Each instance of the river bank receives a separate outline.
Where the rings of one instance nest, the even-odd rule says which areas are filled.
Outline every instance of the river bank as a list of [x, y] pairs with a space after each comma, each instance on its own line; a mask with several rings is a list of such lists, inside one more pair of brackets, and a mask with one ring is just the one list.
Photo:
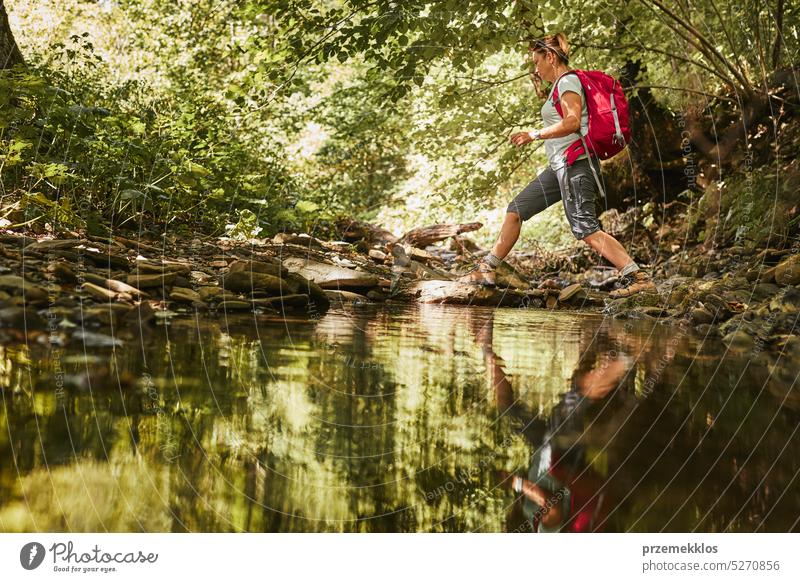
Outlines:
[[657, 319], [689, 326], [698, 334], [721, 337], [728, 346], [781, 350], [800, 356], [797, 321], [800, 310], [800, 255], [796, 247], [751, 249], [740, 246], [705, 251], [701, 245], [656, 256], [651, 269], [659, 291], [613, 300], [606, 295], [619, 278], [613, 268], [597, 264], [587, 249], [577, 246], [568, 253], [537, 252], [513, 254], [498, 272], [498, 288], [490, 289], [458, 283], [454, 280], [487, 252], [463, 235], [481, 225], [438, 225], [415, 230], [399, 238], [373, 226], [354, 222], [342, 230], [342, 241], [325, 241], [306, 234], [279, 234], [273, 238], [242, 241], [225, 238], [158, 238], [86, 237], [73, 232], [57, 237], [37, 237], [8, 233], [0, 235], [0, 341], [12, 341], [32, 334], [44, 342], [82, 341], [88, 345], [117, 342], [112, 330], [166, 324], [172, 319], [206, 312], [211, 317], [223, 317], [229, 313], [251, 313], [257, 318], [293, 317], [316, 318], [332, 305], [396, 302], [434, 303], [596, 312], [623, 319]]

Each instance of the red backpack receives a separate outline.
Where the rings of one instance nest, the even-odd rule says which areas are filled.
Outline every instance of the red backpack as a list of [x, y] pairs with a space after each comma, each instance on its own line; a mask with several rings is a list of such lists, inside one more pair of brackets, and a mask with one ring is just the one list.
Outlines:
[[[613, 77], [599, 70], [572, 70], [563, 74], [576, 73], [583, 88], [588, 112], [588, 134], [571, 144], [565, 152], [567, 165], [571, 166], [577, 157], [585, 152], [585, 146], [600, 159], [607, 159], [622, 151], [630, 140], [629, 112], [628, 103], [620, 83]], [[556, 109], [563, 118], [563, 114], [558, 94], [558, 85], [559, 77], [556, 81], [552, 98]], [[585, 138], [586, 144], [582, 144]]]

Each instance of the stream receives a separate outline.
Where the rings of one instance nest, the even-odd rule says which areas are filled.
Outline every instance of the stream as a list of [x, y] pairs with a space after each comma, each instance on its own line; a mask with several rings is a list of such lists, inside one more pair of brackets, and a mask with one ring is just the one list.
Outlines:
[[[732, 352], [718, 339], [706, 339], [674, 320], [624, 320], [572, 311], [386, 304], [334, 309], [314, 319], [247, 315], [225, 319], [174, 319], [139, 336], [126, 329], [114, 345], [15, 343], [0, 346], [0, 459], [0, 531], [253, 531], [257, 532], [578, 531], [797, 531], [800, 512], [800, 403], [788, 383], [774, 379], [775, 360], [757, 348]], [[511, 489], [513, 474], [546, 494], [546, 505]]]

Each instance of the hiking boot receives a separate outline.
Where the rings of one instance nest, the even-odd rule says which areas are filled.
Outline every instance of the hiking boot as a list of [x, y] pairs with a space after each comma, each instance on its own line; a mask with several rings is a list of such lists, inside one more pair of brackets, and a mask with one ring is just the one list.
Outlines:
[[480, 285], [488, 287], [492, 287], [496, 286], [495, 273], [495, 269], [486, 263], [481, 261], [472, 271], [457, 279], [457, 282], [471, 284]]
[[618, 283], [619, 287], [609, 293], [609, 298], [617, 298], [628, 297], [637, 293], [644, 292], [656, 292], [656, 286], [647, 274], [643, 270], [638, 270], [631, 274], [620, 278]]

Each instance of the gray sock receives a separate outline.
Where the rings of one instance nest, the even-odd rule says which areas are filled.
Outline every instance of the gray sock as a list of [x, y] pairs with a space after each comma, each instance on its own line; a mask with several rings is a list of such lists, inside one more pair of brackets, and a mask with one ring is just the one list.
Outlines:
[[501, 259], [491, 253], [490, 253], [484, 258], [484, 262], [493, 268], [498, 267], [502, 261]]
[[632, 261], [632, 262], [622, 268], [621, 272], [621, 276], [626, 276], [636, 271], [641, 270], [637, 263]]

